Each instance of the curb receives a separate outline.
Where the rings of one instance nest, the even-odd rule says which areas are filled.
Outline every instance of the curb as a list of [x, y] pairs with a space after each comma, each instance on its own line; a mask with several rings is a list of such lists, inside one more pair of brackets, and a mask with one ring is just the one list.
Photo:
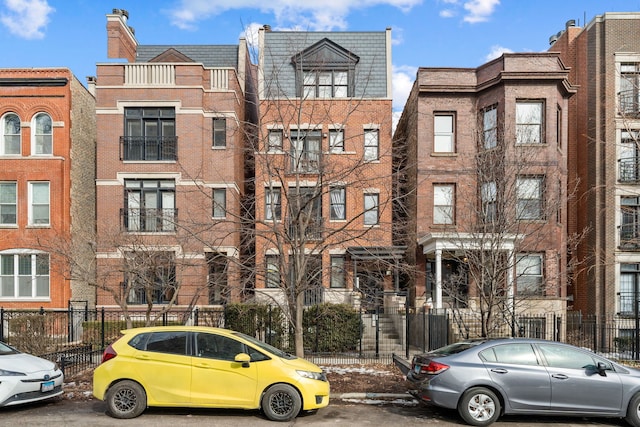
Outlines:
[[354, 392], [352, 393], [331, 394], [329, 399], [337, 399], [341, 400], [354, 399], [375, 399], [394, 400], [399, 399], [416, 400], [411, 394], [407, 393], [398, 394], [390, 393], [362, 393]]

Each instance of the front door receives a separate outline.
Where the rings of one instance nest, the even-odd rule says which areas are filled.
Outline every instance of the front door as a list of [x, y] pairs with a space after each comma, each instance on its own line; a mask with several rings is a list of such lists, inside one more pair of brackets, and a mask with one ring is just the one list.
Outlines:
[[380, 271], [363, 271], [358, 274], [358, 281], [360, 290], [362, 294], [361, 307], [368, 312], [379, 312], [383, 310], [383, 284], [384, 277]]

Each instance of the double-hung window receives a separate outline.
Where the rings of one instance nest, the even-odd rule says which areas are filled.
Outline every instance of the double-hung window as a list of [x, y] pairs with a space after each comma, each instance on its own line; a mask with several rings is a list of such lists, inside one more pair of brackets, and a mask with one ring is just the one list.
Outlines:
[[17, 182], [0, 182], [0, 226], [13, 226], [17, 225]]
[[544, 115], [543, 111], [544, 103], [541, 101], [518, 101], [516, 104], [516, 144], [539, 144], [544, 142], [543, 137], [543, 121]]
[[50, 182], [29, 182], [29, 211], [28, 213], [29, 225], [36, 226], [46, 226], [50, 224]]
[[375, 161], [379, 159], [379, 133], [378, 129], [365, 129], [364, 134], [364, 161]]
[[346, 284], [345, 255], [331, 255], [330, 259], [331, 263], [331, 269], [330, 288], [344, 288]]
[[434, 224], [444, 225], [455, 224], [455, 184], [435, 184], [433, 187], [434, 197], [433, 220]]
[[348, 95], [348, 71], [342, 70], [312, 70], [303, 72], [303, 98], [346, 98]]
[[121, 160], [139, 161], [177, 160], [177, 140], [175, 126], [175, 109], [168, 107], [155, 108], [147, 107], [145, 108], [125, 108], [125, 135], [121, 139]]
[[283, 147], [283, 129], [270, 129], [268, 132], [267, 151], [281, 151]]
[[516, 187], [517, 199], [516, 214], [518, 220], [539, 220], [544, 219], [543, 206], [544, 182], [544, 178], [540, 176], [521, 176], [517, 178], [517, 189]]
[[21, 123], [19, 117], [13, 113], [7, 113], [2, 119], [2, 126], [3, 132], [2, 137], [2, 141], [0, 141], [0, 155], [17, 155], [21, 154]]
[[451, 113], [436, 113], [434, 116], [434, 152], [439, 153], [453, 153], [455, 150], [455, 115]]
[[131, 179], [125, 181], [125, 199], [126, 207], [124, 211], [124, 223], [127, 231], [155, 232], [171, 232], [176, 230], [177, 212], [175, 208], [175, 180], [145, 179], [139, 180]]
[[618, 312], [623, 315], [633, 315], [636, 311], [636, 299], [640, 299], [640, 295], [638, 291], [640, 288], [640, 264], [634, 263], [633, 264], [621, 263], [620, 267]]
[[49, 255], [45, 253], [38, 252], [34, 253], [0, 253], [0, 298], [48, 298], [50, 294]]
[[126, 263], [125, 280], [124, 285], [127, 292], [126, 297], [127, 302], [131, 304], [146, 304], [150, 303], [163, 304], [170, 302], [174, 298], [177, 287], [175, 253], [171, 251], [141, 251], [139, 252], [128, 252], [126, 255]]
[[280, 274], [279, 255], [266, 255], [265, 260], [265, 266], [266, 274], [265, 280], [267, 288], [280, 288]]
[[52, 120], [48, 114], [44, 113], [39, 113], [34, 116], [33, 123], [33, 135], [32, 154], [37, 155], [53, 155], [53, 143]]
[[497, 187], [495, 181], [486, 182], [481, 184], [481, 190], [482, 216], [485, 223], [491, 223], [497, 220]]
[[542, 255], [538, 254], [518, 254], [516, 261], [516, 275], [517, 293], [520, 295], [542, 295], [543, 273], [543, 264]]
[[485, 149], [489, 149], [493, 148], [497, 146], [498, 138], [497, 114], [497, 110], [496, 106], [492, 106], [487, 108], [482, 111], [483, 137], [483, 145]]
[[213, 118], [213, 148], [222, 148], [226, 147], [227, 132], [226, 129], [226, 118]]
[[625, 248], [630, 248], [635, 249], [640, 247], [640, 197], [634, 196], [624, 196], [620, 198], [621, 210], [620, 237], [620, 245]]

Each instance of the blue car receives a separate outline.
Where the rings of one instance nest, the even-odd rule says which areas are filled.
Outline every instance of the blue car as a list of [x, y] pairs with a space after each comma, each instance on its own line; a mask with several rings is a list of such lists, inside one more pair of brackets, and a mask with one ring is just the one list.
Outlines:
[[558, 415], [623, 418], [633, 427], [640, 427], [640, 370], [623, 366], [584, 349], [558, 342], [530, 339], [492, 339], [467, 340], [414, 356], [406, 379], [416, 386], [412, 394], [422, 402], [441, 407], [455, 409], [466, 423], [476, 426], [487, 426], [496, 421], [501, 415], [514, 414]]

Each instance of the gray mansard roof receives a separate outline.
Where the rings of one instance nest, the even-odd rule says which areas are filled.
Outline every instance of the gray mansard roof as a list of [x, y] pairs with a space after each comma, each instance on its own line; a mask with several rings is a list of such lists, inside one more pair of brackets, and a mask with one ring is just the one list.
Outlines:
[[388, 67], [392, 60], [387, 57], [387, 31], [371, 32], [306, 32], [284, 31], [265, 31], [261, 65], [264, 72], [264, 86], [270, 88], [271, 92], [268, 96], [279, 96], [272, 92], [276, 88], [281, 92], [280, 96], [295, 97], [296, 91], [296, 77], [294, 61], [296, 57], [300, 55], [315, 44], [326, 39], [343, 51], [348, 52], [358, 59], [355, 69], [354, 97], [371, 98], [390, 98], [391, 94], [387, 92]]
[[169, 49], [173, 49], [177, 51], [196, 62], [201, 63], [206, 67], [214, 68], [219, 67], [228, 67], [237, 69], [238, 65], [238, 45], [139, 45], [137, 48], [137, 62], [148, 62]]

